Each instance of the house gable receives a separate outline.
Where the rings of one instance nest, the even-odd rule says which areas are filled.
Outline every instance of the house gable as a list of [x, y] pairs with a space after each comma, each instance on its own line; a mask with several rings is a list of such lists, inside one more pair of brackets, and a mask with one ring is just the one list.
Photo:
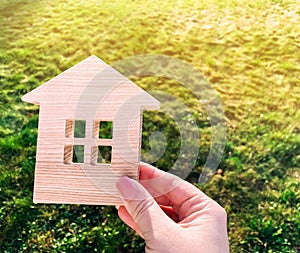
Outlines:
[[[69, 101], [77, 101], [84, 95], [95, 96], [90, 99], [99, 99], [99, 96], [103, 96], [111, 90], [114, 89], [119, 89], [119, 87], [123, 87], [123, 84], [127, 84], [126, 89], [130, 88], [131, 89], [129, 94], [136, 94], [145, 93], [145, 99], [141, 105], [144, 108], [151, 109], [155, 109], [159, 108], [159, 101], [158, 101], [112, 67], [107, 64], [94, 55], [93, 55], [78, 63], [52, 79], [23, 96], [22, 101], [39, 105], [42, 103], [67, 103], [66, 98]], [[124, 99], [120, 94], [117, 99]]]

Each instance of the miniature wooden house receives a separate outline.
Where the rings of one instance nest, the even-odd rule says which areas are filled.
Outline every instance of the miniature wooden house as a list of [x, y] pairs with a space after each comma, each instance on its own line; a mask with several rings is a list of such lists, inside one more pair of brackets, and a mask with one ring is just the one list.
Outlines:
[[154, 98], [111, 67], [95, 56], [91, 56], [22, 97], [22, 101], [40, 105], [34, 191], [34, 203], [41, 203], [102, 204], [113, 205], [121, 203], [116, 188], [116, 181], [122, 176], [126, 175], [133, 178], [138, 179], [138, 168], [140, 156], [142, 109], [159, 109], [159, 102]]

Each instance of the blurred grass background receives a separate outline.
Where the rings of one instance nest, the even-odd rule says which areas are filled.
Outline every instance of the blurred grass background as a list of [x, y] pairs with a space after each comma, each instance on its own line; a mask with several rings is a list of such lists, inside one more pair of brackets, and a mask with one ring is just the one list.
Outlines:
[[[207, 78], [220, 97], [223, 107], [228, 128], [226, 149], [218, 171], [209, 182], [199, 187], [227, 209], [231, 252], [295, 252], [300, 243], [300, 93], [300, 0], [254, 0], [250, 2], [243, 0], [202, 0], [133, 1], [118, 0], [61, 1], [55, 0], [0, 0], [0, 226], [0, 252], [143, 252], [144, 242], [139, 238], [119, 220], [114, 207], [66, 205], [36, 205], [32, 203], [33, 182], [38, 115], [38, 107], [21, 102], [21, 96], [92, 54], [109, 63], [131, 56], [143, 54], [162, 54], [178, 58], [192, 65]], [[209, 121], [204, 109], [180, 85], [164, 78], [133, 78], [143, 89], [155, 89], [167, 92], [179, 98], [187, 104], [200, 128], [201, 140], [200, 154], [188, 179], [194, 183], [205, 161], [211, 140]], [[162, 169], [168, 169], [177, 158], [180, 138], [173, 121], [161, 112], [149, 112], [144, 114], [143, 145], [143, 154], [149, 149], [148, 138], [152, 131], [162, 130], [170, 143], [163, 157], [154, 164]]]

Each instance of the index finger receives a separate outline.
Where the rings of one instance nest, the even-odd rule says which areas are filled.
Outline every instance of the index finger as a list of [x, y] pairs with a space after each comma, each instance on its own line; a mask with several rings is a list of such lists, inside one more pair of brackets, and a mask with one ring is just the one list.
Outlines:
[[185, 203], [194, 204], [200, 202], [212, 200], [197, 188], [191, 184], [174, 175], [160, 170], [148, 164], [144, 163], [140, 165], [140, 183], [144, 186], [160, 205], [163, 205], [175, 207], [181, 207]]

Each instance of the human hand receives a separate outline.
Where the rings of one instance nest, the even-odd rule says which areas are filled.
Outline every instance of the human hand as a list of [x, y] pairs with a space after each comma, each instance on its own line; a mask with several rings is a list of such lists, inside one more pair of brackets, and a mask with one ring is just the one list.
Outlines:
[[146, 245], [145, 249], [147, 253], [185, 253], [229, 253], [229, 247], [226, 220], [226, 214], [225, 210], [193, 185], [171, 174], [161, 171], [150, 165], [144, 164], [140, 166], [140, 183], [127, 177], [123, 177], [116, 183], [124, 206], [120, 206], [118, 210], [119, 217], [129, 226], [145, 239]]

